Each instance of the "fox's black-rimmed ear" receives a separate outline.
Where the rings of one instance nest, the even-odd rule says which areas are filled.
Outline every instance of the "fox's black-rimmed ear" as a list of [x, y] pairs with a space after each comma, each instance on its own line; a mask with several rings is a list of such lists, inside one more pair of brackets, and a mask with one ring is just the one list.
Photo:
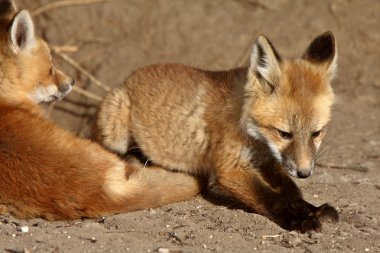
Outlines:
[[311, 43], [308, 47], [302, 58], [312, 63], [326, 66], [326, 70], [333, 79], [337, 69], [337, 51], [336, 42], [334, 34], [330, 30], [316, 37]]
[[11, 47], [16, 53], [21, 52], [27, 52], [31, 50], [35, 46], [36, 42], [34, 29], [34, 25], [32, 21], [31, 17], [28, 11], [23, 10], [17, 13], [12, 22], [9, 29], [10, 35], [10, 39]]
[[264, 36], [260, 35], [253, 46], [253, 49], [250, 60], [250, 65], [249, 69], [250, 73], [256, 75], [257, 78], [263, 80], [267, 84], [268, 84], [272, 91], [277, 87], [279, 80], [281, 76], [281, 72], [280, 65], [282, 60], [277, 52], [274, 48], [270, 41]]
[[9, 16], [12, 14], [14, 14], [17, 10], [16, 6], [13, 0], [0, 0], [0, 18], [4, 17]]

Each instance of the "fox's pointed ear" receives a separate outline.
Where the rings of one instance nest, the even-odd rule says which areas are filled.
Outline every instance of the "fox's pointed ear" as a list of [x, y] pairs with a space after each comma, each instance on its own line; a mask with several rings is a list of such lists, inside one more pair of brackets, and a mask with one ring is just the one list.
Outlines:
[[335, 37], [332, 32], [328, 31], [320, 35], [313, 40], [302, 57], [304, 59], [312, 63], [322, 65], [320, 66], [325, 66], [330, 78], [334, 77], [337, 70], [337, 50]]
[[250, 64], [249, 71], [250, 75], [255, 75], [259, 79], [265, 82], [270, 87], [272, 91], [278, 86], [279, 80], [281, 76], [281, 72], [280, 65], [282, 60], [279, 55], [274, 48], [269, 40], [264, 36], [260, 35], [257, 39], [254, 45], [250, 60]]
[[10, 15], [15, 13], [17, 10], [16, 6], [13, 0], [0, 0], [0, 18], [2, 18]]
[[28, 11], [22, 10], [15, 16], [11, 24], [10, 29], [10, 40], [11, 46], [16, 52], [27, 52], [31, 50], [35, 46], [36, 42], [34, 27], [31, 17]]

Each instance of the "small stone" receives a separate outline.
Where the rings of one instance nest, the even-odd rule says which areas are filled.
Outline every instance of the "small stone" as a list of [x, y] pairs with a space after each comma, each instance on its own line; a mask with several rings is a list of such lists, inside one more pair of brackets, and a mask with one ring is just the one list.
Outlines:
[[171, 251], [169, 249], [165, 248], [158, 248], [158, 252], [161, 253], [168, 253]]
[[365, 248], [365, 252], [369, 252], [371, 250], [369, 248]]
[[19, 226], [15, 229], [18, 229], [16, 230], [22, 233], [28, 233], [29, 231], [29, 227], [27, 226]]
[[157, 213], [156, 212], [154, 209], [150, 208], [149, 211], [149, 213], [153, 215]]

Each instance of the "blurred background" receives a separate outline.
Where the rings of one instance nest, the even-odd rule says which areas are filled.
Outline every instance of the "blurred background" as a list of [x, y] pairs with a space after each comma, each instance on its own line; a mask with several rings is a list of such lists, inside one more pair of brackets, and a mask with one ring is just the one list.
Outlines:
[[[288, 57], [299, 56], [314, 37], [323, 32], [330, 30], [336, 34], [339, 49], [339, 77], [334, 86], [337, 93], [341, 95], [350, 90], [353, 94], [362, 93], [368, 89], [379, 92], [380, 75], [379, 71], [380, 35], [378, 31], [380, 24], [380, 1], [372, 0], [319, 0], [277, 0], [273, 1], [255, 0], [124, 0], [98, 1], [84, 0], [64, 1], [62, 5], [54, 5], [63, 1], [36, 0], [32, 1], [18, 0], [18, 7], [34, 11], [34, 19], [37, 24], [37, 33], [47, 40], [52, 46], [71, 46], [73, 50], [65, 53], [105, 85], [112, 87], [120, 85], [132, 71], [145, 65], [162, 62], [177, 62], [208, 69], [227, 69], [245, 65], [249, 56], [251, 47], [257, 35], [261, 33], [267, 36], [282, 55]], [[56, 106], [52, 116], [61, 125], [83, 136], [88, 136], [88, 124], [94, 111], [92, 106], [86, 108], [85, 104], [94, 105], [97, 101], [72, 94]], [[55, 61], [76, 79], [77, 86], [90, 91], [101, 97], [105, 94], [105, 90], [97, 87], [84, 75], [57, 56]]]

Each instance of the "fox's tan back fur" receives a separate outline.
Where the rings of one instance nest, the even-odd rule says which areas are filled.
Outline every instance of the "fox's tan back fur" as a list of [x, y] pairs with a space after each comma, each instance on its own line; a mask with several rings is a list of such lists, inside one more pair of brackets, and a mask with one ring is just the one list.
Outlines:
[[[310, 169], [309, 163], [314, 159], [315, 152], [310, 151], [307, 146], [312, 133], [324, 129], [330, 119], [330, 110], [334, 97], [330, 84], [331, 74], [327, 72], [325, 66], [311, 63], [304, 59], [281, 60], [281, 76], [276, 76], [276, 88], [254, 77], [248, 67], [224, 72], [205, 71], [178, 64], [155, 65], [140, 69], [129, 77], [125, 85], [108, 94], [100, 107], [98, 122], [98, 137], [105, 146], [116, 152], [125, 153], [128, 147], [137, 144], [149, 158], [163, 166], [186, 171], [210, 168], [210, 156], [213, 150], [209, 147], [216, 145], [226, 134], [230, 140], [244, 138], [248, 135], [266, 140], [274, 149], [275, 155], [295, 146], [301, 150], [295, 151], [294, 160], [300, 167]], [[278, 130], [292, 133], [295, 138], [293, 146], [288, 146], [288, 141], [281, 138]], [[315, 140], [315, 149], [319, 148], [321, 137]]]
[[[330, 118], [330, 112], [334, 97], [330, 84], [335, 72], [336, 64], [336, 52], [335, 39], [332, 33], [328, 32], [317, 37], [310, 45], [302, 57], [293, 59], [282, 59], [265, 36], [259, 36], [254, 46], [249, 67], [223, 71], [206, 71], [178, 64], [162, 64], [149, 66], [138, 70], [129, 77], [124, 85], [111, 91], [102, 102], [99, 109], [96, 130], [96, 138], [107, 148], [121, 155], [137, 147], [153, 162], [169, 170], [183, 171], [200, 176], [208, 176], [210, 185], [227, 195], [233, 196], [259, 212], [268, 215], [273, 211], [262, 203], [264, 197], [278, 199], [267, 195], [291, 183], [296, 197], [300, 194], [298, 188], [287, 178], [286, 174], [303, 178], [310, 176], [314, 166], [314, 160]], [[262, 193], [255, 193], [254, 189], [262, 191], [270, 184], [273, 188]], [[261, 187], [264, 180], [269, 182]]]
[[147, 169], [137, 162], [126, 162], [91, 141], [81, 139], [56, 126], [45, 117], [37, 103], [47, 102], [64, 97], [70, 92], [73, 80], [54, 67], [46, 42], [34, 36], [34, 26], [28, 12], [24, 10], [17, 12], [12, 1], [0, 0], [0, 146], [0, 212], [8, 212], [21, 218], [42, 217], [50, 220], [57, 219], [74, 219], [84, 217], [97, 217], [115, 213], [158, 206], [169, 203], [188, 199], [198, 194], [200, 190], [198, 182], [193, 176], [170, 172], [154, 167]]

